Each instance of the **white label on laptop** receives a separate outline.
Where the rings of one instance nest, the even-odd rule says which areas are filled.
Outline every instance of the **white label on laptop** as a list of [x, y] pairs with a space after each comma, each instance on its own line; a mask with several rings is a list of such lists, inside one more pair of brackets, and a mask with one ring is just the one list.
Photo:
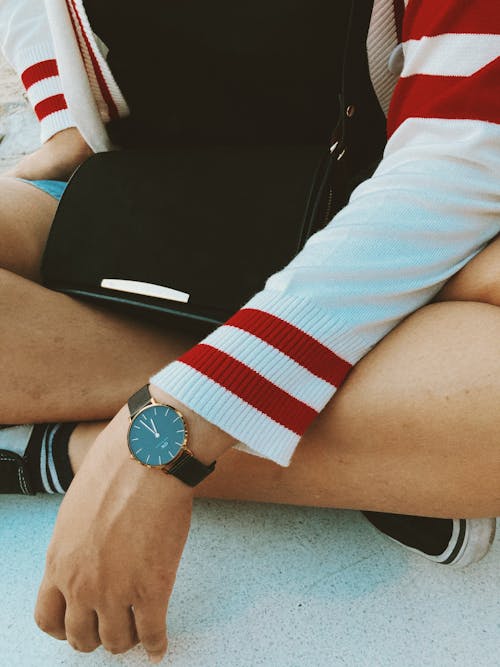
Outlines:
[[185, 303], [188, 302], [190, 295], [186, 293], [170, 288], [154, 284], [137, 281], [117, 279], [102, 279], [101, 284], [102, 288], [157, 298]]

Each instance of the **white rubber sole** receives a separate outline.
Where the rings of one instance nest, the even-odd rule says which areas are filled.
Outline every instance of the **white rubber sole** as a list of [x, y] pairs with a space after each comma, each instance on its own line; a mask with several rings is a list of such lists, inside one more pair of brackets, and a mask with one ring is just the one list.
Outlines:
[[[496, 518], [486, 519], [469, 519], [465, 520], [466, 528], [462, 546], [452, 560], [447, 564], [458, 568], [462, 568], [479, 561], [487, 554], [494, 540], [496, 532]], [[454, 520], [454, 524], [460, 521]]]
[[436, 563], [458, 568], [463, 568], [479, 561], [487, 554], [495, 537], [496, 529], [496, 518], [488, 518], [484, 519], [453, 519], [453, 531], [448, 548], [438, 556], [431, 556], [420, 550], [404, 545], [396, 539], [386, 535], [391, 541], [418, 555]]

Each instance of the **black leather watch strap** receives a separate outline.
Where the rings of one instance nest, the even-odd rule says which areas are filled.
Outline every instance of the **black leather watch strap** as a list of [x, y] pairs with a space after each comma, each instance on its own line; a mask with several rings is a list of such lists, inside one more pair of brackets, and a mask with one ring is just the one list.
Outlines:
[[187, 451], [183, 451], [170, 467], [164, 469], [164, 473], [173, 475], [189, 486], [194, 487], [209, 475], [215, 468], [216, 463], [214, 462], [207, 466], [202, 463]]
[[132, 418], [143, 408], [151, 401], [151, 396], [149, 388], [149, 385], [145, 385], [130, 397], [128, 401], [128, 406], [130, 413], [130, 417]]

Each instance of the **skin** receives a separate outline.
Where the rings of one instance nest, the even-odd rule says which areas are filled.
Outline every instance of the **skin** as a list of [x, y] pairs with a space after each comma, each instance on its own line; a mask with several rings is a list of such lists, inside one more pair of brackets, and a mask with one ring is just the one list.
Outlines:
[[92, 150], [83, 139], [79, 131], [73, 127], [57, 133], [37, 150], [26, 156], [12, 169], [5, 174], [7, 176], [32, 180], [40, 179], [53, 180], [68, 180], [78, 165], [93, 154]]
[[[70, 456], [78, 472], [62, 503], [49, 549], [35, 614], [39, 627], [53, 636], [67, 640], [79, 651], [92, 651], [100, 642], [111, 652], [123, 652], [141, 640], [149, 655], [160, 660], [167, 648], [165, 618], [176, 569], [189, 527], [193, 492], [174, 478], [146, 469], [130, 460], [126, 444], [127, 412], [123, 405], [130, 394], [147, 381], [151, 373], [175, 358], [195, 341], [107, 313], [37, 286], [40, 256], [55, 208], [54, 201], [28, 184], [0, 181], [3, 207], [1, 226], [9, 241], [0, 245], [0, 297], [4, 326], [0, 331], [2, 366], [9, 391], [2, 401], [0, 419], [4, 423], [56, 420], [105, 420], [118, 413], [106, 428], [103, 423], [81, 425], [70, 443]], [[233, 439], [154, 387], [155, 397], [180, 409], [188, 420], [192, 452], [207, 463], [218, 458], [217, 471], [197, 488], [198, 495], [334, 507], [347, 507], [432, 516], [494, 516], [500, 513], [497, 405], [500, 386], [500, 319], [498, 285], [500, 242], [496, 241], [449, 282], [438, 298], [443, 302], [429, 305], [406, 319], [357, 365], [340, 390], [304, 436], [291, 466], [286, 469], [232, 450]], [[120, 586], [107, 573], [121, 570]], [[163, 516], [169, 516], [169, 531], [162, 530]], [[30, 244], [31, 260], [26, 260], [24, 244]], [[130, 532], [134, 532], [135, 548], [130, 550]], [[142, 520], [144, 510], [152, 517], [147, 523]], [[144, 558], [155, 567], [144, 568]]]
[[[58, 639], [66, 639], [77, 651], [90, 652], [102, 643], [111, 653], [123, 653], [140, 640], [153, 662], [161, 660], [167, 649], [165, 618], [177, 568], [188, 533], [194, 492], [180, 481], [157, 470], [150, 470], [131, 460], [125, 440], [128, 423], [128, 409], [124, 407], [96, 440], [63, 500], [47, 555], [46, 567], [35, 610], [35, 619], [40, 628]], [[207, 464], [224, 453], [234, 442], [231, 438], [184, 408], [191, 433], [190, 446], [197, 457]], [[181, 407], [174, 399], [157, 390], [153, 392], [157, 399]], [[132, 544], [130, 538], [132, 525], [136, 526]], [[119, 570], [120, 577], [109, 576]]]

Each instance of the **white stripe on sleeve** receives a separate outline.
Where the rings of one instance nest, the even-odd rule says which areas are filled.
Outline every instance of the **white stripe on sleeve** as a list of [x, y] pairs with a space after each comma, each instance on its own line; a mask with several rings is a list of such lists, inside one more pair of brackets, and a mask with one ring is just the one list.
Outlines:
[[408, 40], [403, 45], [405, 57], [402, 78], [416, 75], [455, 76], [460, 77], [472, 75], [500, 56], [500, 35], [468, 34], [444, 34], [439, 36], [425, 37], [418, 40]]
[[318, 377], [277, 349], [252, 334], [235, 327], [226, 325], [221, 327], [208, 336], [203, 342], [220, 350], [246, 365], [298, 400], [308, 405], [319, 412], [323, 408], [325, 401], [325, 395], [330, 395], [334, 389], [333, 385]]

